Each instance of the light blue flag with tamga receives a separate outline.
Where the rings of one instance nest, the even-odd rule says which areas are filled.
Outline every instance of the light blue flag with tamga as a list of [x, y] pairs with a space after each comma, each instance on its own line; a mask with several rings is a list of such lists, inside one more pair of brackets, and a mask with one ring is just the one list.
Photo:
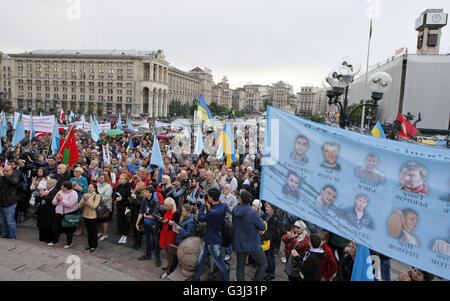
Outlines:
[[35, 132], [33, 119], [32, 112], [30, 115], [30, 139], [32, 139], [36, 137]]
[[152, 150], [151, 156], [150, 165], [155, 165], [159, 167], [161, 171], [164, 167], [164, 165], [161, 153], [156, 131], [154, 131], [154, 137], [153, 141]]
[[12, 141], [12, 146], [15, 146], [21, 141], [25, 138], [25, 132], [24, 128], [23, 115], [22, 110], [16, 125], [15, 130]]
[[119, 119], [118, 117], [117, 127], [116, 128], [120, 130], [122, 129], [122, 126], [121, 115], [119, 112]]
[[194, 154], [196, 155], [200, 155], [202, 153], [203, 147], [204, 146], [202, 134], [200, 126], [198, 126], [198, 129], [196, 135], [196, 142]]
[[370, 255], [369, 249], [365, 246], [361, 245], [358, 245], [352, 272], [351, 281], [374, 281], [374, 277], [372, 267], [372, 261]]
[[54, 128], [53, 126], [52, 138], [51, 149], [53, 155], [57, 154], [59, 152], [60, 144], [59, 128], [58, 123], [55, 116]]

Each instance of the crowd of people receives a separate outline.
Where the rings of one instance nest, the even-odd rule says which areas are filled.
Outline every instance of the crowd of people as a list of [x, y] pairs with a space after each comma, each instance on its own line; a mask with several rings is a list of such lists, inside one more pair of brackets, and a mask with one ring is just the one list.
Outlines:
[[[199, 280], [210, 254], [222, 280], [229, 280], [230, 262], [234, 252], [237, 260], [236, 280], [245, 280], [246, 264], [252, 264], [256, 269], [252, 280], [274, 280], [278, 256], [290, 281], [309, 280], [313, 281], [350, 280], [357, 247], [354, 243], [300, 219], [259, 198], [259, 192], [262, 155], [243, 154], [230, 166], [213, 155], [191, 155], [184, 152], [178, 153], [173, 149], [171, 138], [159, 140], [164, 169], [150, 164], [153, 136], [152, 131], [138, 135], [131, 133], [115, 136], [104, 136], [96, 143], [90, 137], [89, 133], [82, 130], [74, 130], [80, 157], [72, 167], [64, 164], [60, 155], [51, 153], [51, 135], [45, 135], [30, 139], [27, 135], [18, 146], [12, 147], [13, 130], [10, 123], [7, 136], [1, 138], [2, 151], [0, 155], [0, 220], [2, 238], [18, 239], [16, 224], [30, 217], [30, 207], [34, 208], [39, 240], [51, 247], [57, 247], [61, 234], [66, 234], [64, 248], [72, 248], [74, 235], [87, 234], [86, 251], [95, 252], [99, 243], [109, 238], [109, 228], [121, 237], [117, 243], [140, 249], [145, 238], [145, 253], [136, 260], [154, 260], [155, 267], [161, 267], [161, 278], [165, 278], [176, 269], [178, 264], [177, 248], [187, 237], [200, 236], [204, 241], [195, 273], [189, 280]], [[428, 273], [415, 269], [397, 279], [402, 281], [431, 280]], [[104, 162], [102, 147], [107, 144], [111, 162]], [[383, 274], [383, 280], [390, 280], [389, 270]], [[167, 260], [162, 267], [161, 250]], [[61, 132], [61, 139], [65, 138], [66, 132]]]

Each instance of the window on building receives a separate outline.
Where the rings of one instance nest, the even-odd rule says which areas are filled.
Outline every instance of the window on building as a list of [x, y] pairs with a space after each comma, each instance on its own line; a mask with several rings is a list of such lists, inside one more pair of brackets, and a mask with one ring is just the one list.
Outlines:
[[429, 34], [428, 37], [427, 46], [430, 47], [436, 47], [438, 42], [438, 35], [436, 34]]

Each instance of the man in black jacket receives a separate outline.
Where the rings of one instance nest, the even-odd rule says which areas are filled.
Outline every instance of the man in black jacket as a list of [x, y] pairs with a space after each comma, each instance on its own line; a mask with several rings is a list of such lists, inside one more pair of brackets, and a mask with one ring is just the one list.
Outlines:
[[310, 237], [310, 250], [306, 252], [302, 259], [294, 247], [291, 253], [296, 263], [300, 269], [300, 280], [305, 281], [319, 281], [318, 277], [318, 273], [320, 266], [321, 261], [325, 259], [325, 255], [323, 250], [321, 249], [322, 241], [319, 233], [312, 233]]
[[0, 221], [2, 229], [2, 237], [7, 238], [16, 239], [16, 223], [14, 219], [17, 203], [17, 188], [19, 181], [18, 175], [14, 173], [13, 169], [9, 164], [3, 168], [5, 169], [0, 169], [0, 187], [1, 191], [0, 198]]

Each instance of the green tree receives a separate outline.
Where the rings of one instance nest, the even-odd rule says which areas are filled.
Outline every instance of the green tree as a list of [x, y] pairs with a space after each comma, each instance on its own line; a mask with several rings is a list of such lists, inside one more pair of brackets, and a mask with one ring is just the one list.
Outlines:
[[[378, 111], [378, 107], [376, 108], [372, 106], [365, 106], [365, 113], [364, 124], [367, 125], [370, 120], [370, 124], [372, 124], [376, 123], [376, 119]], [[349, 125], [360, 125], [362, 116], [363, 107], [360, 107], [353, 112], [349, 121]], [[352, 104], [352, 105], [348, 107], [348, 114], [350, 114], [359, 104]], [[365, 104], [369, 103], [373, 104], [375, 102], [372, 100], [367, 100]], [[364, 102], [361, 99], [360, 104]]]
[[268, 100], [264, 100], [264, 113], [266, 110], [268, 105], [271, 106], [272, 106], [272, 102]]
[[321, 123], [325, 121], [325, 118], [321, 117], [317, 115], [312, 115], [310, 118], [310, 120], [314, 122]]

